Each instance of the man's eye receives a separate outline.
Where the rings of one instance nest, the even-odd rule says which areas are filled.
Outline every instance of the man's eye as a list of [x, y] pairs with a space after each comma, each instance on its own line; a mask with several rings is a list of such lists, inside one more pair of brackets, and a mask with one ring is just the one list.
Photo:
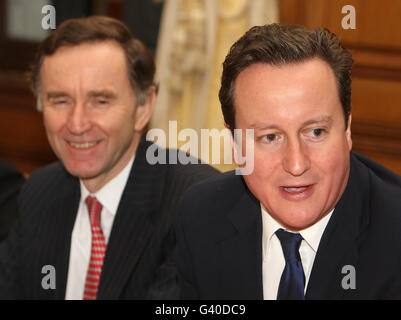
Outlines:
[[275, 134], [266, 134], [268, 135], [264, 135], [262, 138], [263, 141], [267, 143], [271, 143], [278, 139], [277, 135]]
[[97, 99], [96, 102], [98, 105], [107, 105], [108, 104], [108, 100], [104, 99]]
[[323, 136], [325, 132], [325, 129], [321, 128], [315, 128], [311, 130], [310, 131], [310, 132], [312, 136], [313, 137], [317, 137], [315, 138]]
[[62, 105], [67, 103], [68, 102], [67, 99], [56, 99], [55, 101], [54, 99], [54, 104], [57, 105]]

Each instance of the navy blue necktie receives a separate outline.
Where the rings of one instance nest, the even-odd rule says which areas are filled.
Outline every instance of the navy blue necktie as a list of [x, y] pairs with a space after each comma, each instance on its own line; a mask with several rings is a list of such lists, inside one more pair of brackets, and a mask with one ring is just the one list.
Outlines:
[[282, 229], [280, 229], [275, 232], [280, 241], [286, 262], [281, 278], [277, 296], [277, 300], [304, 300], [305, 298], [304, 294], [305, 278], [300, 256], [298, 251], [303, 237], [298, 233], [294, 233], [288, 232]]

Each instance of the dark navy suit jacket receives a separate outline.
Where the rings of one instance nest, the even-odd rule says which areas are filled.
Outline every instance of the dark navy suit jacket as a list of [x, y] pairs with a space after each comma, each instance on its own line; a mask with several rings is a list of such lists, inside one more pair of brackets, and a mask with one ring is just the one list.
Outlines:
[[[346, 188], [334, 211], [322, 236], [311, 273], [306, 293], [306, 299], [401, 299], [401, 178], [375, 162], [352, 152], [350, 158], [351, 163], [350, 174]], [[229, 172], [211, 178], [189, 189], [185, 195], [180, 206], [177, 231], [177, 259], [182, 297], [188, 299], [263, 299], [262, 276], [262, 230], [261, 209], [258, 201], [250, 192], [241, 177]], [[346, 278], [351, 272], [348, 266], [355, 268], [355, 289], [349, 288], [350, 281]]]
[[[116, 213], [108, 243], [98, 291], [98, 299], [160, 299], [178, 297], [176, 274], [171, 255], [175, 246], [173, 227], [178, 202], [183, 193], [190, 185], [218, 172], [208, 165], [156, 164], [151, 166], [146, 159], [146, 151], [151, 144], [143, 139], [138, 147], [133, 165]], [[34, 172], [23, 188], [19, 201], [20, 218], [4, 244], [0, 248], [0, 298], [37, 299], [64, 299], [67, 279], [72, 231], [78, 209], [80, 197], [79, 180], [67, 172], [61, 163], [55, 163]], [[42, 280], [49, 273], [42, 273], [42, 268], [47, 265], [53, 266], [56, 273], [56, 289], [43, 289]]]
[[15, 222], [17, 218], [17, 200], [21, 187], [25, 180], [23, 176], [13, 165], [9, 163], [4, 161], [0, 161], [0, 241], [3, 241], [7, 236], [12, 226]]

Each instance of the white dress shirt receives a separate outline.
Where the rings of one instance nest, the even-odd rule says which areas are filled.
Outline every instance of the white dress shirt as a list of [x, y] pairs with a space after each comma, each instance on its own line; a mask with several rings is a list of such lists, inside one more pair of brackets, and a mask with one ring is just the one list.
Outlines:
[[[280, 241], [275, 233], [280, 228], [286, 229], [272, 218], [263, 206], [261, 204], [262, 220], [263, 226], [262, 245], [263, 253], [262, 251], [263, 264], [262, 268], [263, 286], [263, 295], [265, 300], [276, 300], [281, 276], [285, 266], [285, 260]], [[302, 235], [303, 239], [300, 246], [299, 251], [305, 275], [305, 293], [307, 287], [315, 257], [321, 238], [334, 209], [329, 214], [315, 224], [299, 232]]]
[[122, 171], [97, 192], [91, 195], [81, 180], [80, 183], [81, 196], [77, 215], [72, 233], [66, 291], [65, 300], [81, 300], [83, 296], [87, 270], [90, 261], [91, 243], [91, 231], [90, 220], [87, 206], [85, 200], [88, 195], [94, 196], [102, 204], [103, 208], [101, 212], [101, 227], [107, 244], [109, 239], [113, 223], [123, 191], [126, 185], [133, 163], [135, 155]]

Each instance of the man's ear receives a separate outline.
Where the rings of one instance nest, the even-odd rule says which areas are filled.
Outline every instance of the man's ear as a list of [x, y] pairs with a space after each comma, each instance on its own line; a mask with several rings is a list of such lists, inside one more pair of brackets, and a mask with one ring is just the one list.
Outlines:
[[151, 86], [148, 90], [147, 96], [145, 101], [143, 104], [139, 105], [136, 106], [135, 117], [135, 130], [138, 131], [142, 131], [145, 127], [149, 121], [151, 117], [153, 109], [156, 99], [156, 88], [155, 86]]
[[346, 140], [347, 138], [348, 148], [350, 152], [352, 149], [352, 145], [351, 130], [352, 114], [353, 113], [350, 113], [348, 119], [348, 125], [346, 131]]

